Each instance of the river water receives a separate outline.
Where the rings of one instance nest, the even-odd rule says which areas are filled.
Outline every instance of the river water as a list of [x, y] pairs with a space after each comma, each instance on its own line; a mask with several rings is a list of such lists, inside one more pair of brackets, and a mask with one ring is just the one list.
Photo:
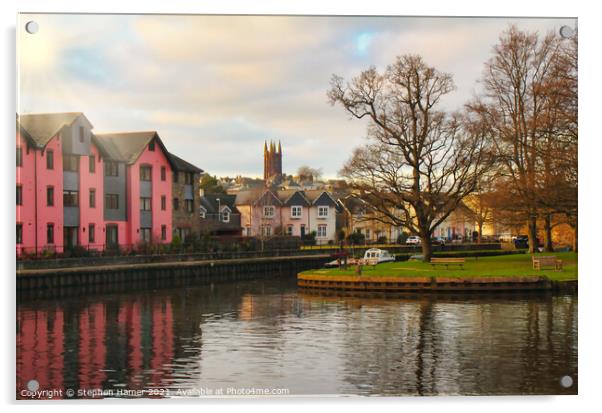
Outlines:
[[[47, 398], [50, 390], [54, 397], [191, 397], [210, 395], [456, 395], [577, 394], [577, 295], [533, 294], [408, 296], [395, 298], [335, 296], [304, 292], [297, 289], [293, 273], [246, 282], [154, 289], [132, 289], [116, 292], [57, 298], [20, 299], [17, 309], [17, 398]], [[570, 376], [574, 383], [567, 388], [560, 385], [562, 376]]]

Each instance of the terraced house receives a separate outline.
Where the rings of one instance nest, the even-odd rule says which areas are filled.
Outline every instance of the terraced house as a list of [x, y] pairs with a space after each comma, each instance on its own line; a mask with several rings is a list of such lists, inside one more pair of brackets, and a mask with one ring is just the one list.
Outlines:
[[97, 248], [104, 243], [101, 236], [104, 226], [102, 201], [103, 189], [102, 171], [104, 163], [102, 150], [98, 145], [91, 132], [93, 126], [82, 113], [33, 114], [17, 116], [16, 147], [16, 231], [17, 253], [40, 253], [46, 250], [60, 252], [67, 248], [79, 245], [89, 248]]
[[[91, 123], [82, 112], [17, 115], [16, 127], [16, 232], [17, 254], [39, 254], [45, 251], [62, 252], [77, 246], [93, 250], [118, 247], [134, 248], [141, 243], [168, 243], [172, 240], [174, 218], [179, 227], [194, 226], [198, 221], [198, 169], [185, 161], [170, 154], [156, 131], [95, 134]], [[183, 174], [182, 197], [186, 213], [176, 219], [173, 214], [173, 171]]]
[[312, 232], [316, 232], [316, 240], [322, 244], [336, 240], [336, 202], [327, 191], [319, 190], [272, 190], [265, 188], [237, 192], [235, 204], [240, 213], [242, 232], [244, 236], [254, 236], [267, 237], [278, 235], [303, 236]]

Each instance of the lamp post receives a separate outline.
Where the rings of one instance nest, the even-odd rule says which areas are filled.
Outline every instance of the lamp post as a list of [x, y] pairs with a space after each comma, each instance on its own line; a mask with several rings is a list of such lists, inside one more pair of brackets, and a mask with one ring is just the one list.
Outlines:
[[218, 222], [221, 222], [221, 205], [220, 198], [216, 198], [216, 200], [218, 204]]

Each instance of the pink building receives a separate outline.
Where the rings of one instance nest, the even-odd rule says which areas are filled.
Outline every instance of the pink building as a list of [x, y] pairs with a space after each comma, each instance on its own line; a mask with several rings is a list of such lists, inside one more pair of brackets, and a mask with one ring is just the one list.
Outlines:
[[265, 188], [237, 192], [235, 205], [240, 213], [242, 232], [244, 236], [256, 236], [269, 237], [275, 235], [303, 236], [315, 231], [317, 242], [321, 244], [336, 241], [336, 201], [328, 192], [321, 190], [272, 190]]
[[104, 173], [104, 211], [106, 242], [108, 246], [122, 245], [134, 247], [141, 243], [169, 243], [172, 239], [172, 167], [168, 153], [158, 134], [154, 131], [143, 132], [95, 134], [95, 140], [103, 151], [107, 154]]
[[76, 247], [99, 250], [119, 246], [130, 248], [143, 242], [170, 243], [172, 238], [172, 165], [167, 150], [156, 132], [117, 133], [96, 135], [92, 133], [93, 126], [83, 114], [75, 113], [30, 114], [17, 116], [16, 145], [16, 230], [17, 254], [40, 254], [46, 251], [59, 252]]
[[17, 206], [16, 211], [17, 233], [17, 253], [41, 253], [45, 250], [61, 252], [65, 246], [79, 245], [81, 237], [79, 232], [84, 232], [83, 222], [95, 225], [103, 225], [98, 213], [91, 212], [89, 208], [80, 209], [80, 200], [82, 191], [97, 185], [98, 181], [91, 181], [87, 171], [82, 179], [80, 175], [82, 165], [88, 166], [90, 155], [97, 152], [93, 147], [91, 133], [92, 125], [82, 113], [69, 113], [20, 115], [17, 119], [17, 171], [16, 175], [17, 187]]

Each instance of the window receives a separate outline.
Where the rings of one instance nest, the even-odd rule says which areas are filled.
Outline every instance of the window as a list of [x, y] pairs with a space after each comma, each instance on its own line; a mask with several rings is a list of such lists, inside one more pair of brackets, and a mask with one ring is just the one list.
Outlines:
[[22, 240], [23, 235], [23, 231], [22, 225], [21, 223], [17, 223], [16, 226], [16, 243], [18, 244], [22, 244], [23, 242], [23, 238]]
[[94, 188], [90, 188], [89, 191], [89, 207], [91, 208], [95, 208], [96, 206], [96, 191]]
[[150, 142], [148, 146], [149, 151], [154, 151], [155, 149], [155, 142], [154, 140]]
[[226, 211], [222, 212], [221, 216], [222, 220], [222, 222], [227, 223], [231, 222], [230, 221], [230, 213], [227, 209]]
[[105, 176], [115, 176], [115, 177], [119, 176], [118, 164], [117, 162], [109, 161], [105, 161], [104, 166]]
[[290, 236], [294, 235], [293, 234], [293, 225], [288, 225], [286, 230], [286, 234]]
[[95, 172], [95, 156], [93, 155], [89, 155], [89, 173], [94, 174]]
[[327, 206], [319, 206], [318, 209], [318, 217], [321, 218], [326, 218], [328, 217], [329, 207]]
[[165, 181], [166, 179], [166, 169], [163, 165], [161, 168], [161, 181]]
[[185, 199], [185, 208], [186, 212], [191, 213], [193, 212], [194, 208], [194, 204], [193, 200], [191, 200], [187, 199], [186, 201]]
[[78, 191], [63, 191], [63, 206], [66, 207], [78, 207]]
[[161, 210], [166, 210], [166, 196], [161, 196]]
[[247, 236], [251, 236], [251, 228], [252, 227], [248, 226], [244, 228], [245, 232], [246, 237]]
[[49, 223], [48, 225], [47, 223], [47, 244], [54, 244], [54, 225], [53, 223]]
[[95, 225], [93, 224], [89, 224], [88, 229], [88, 242], [91, 244], [95, 242]]
[[173, 182], [177, 183], [178, 182], [179, 172], [175, 171], [173, 173]]
[[200, 210], [200, 218], [206, 218], [206, 209], [201, 207]]
[[166, 225], [162, 225], [161, 228], [161, 239], [165, 241], [167, 238], [167, 227]]
[[262, 226], [262, 236], [271, 236], [272, 232], [272, 230], [271, 226]]
[[23, 205], [22, 190], [22, 185], [17, 185], [16, 188], [16, 205]]
[[140, 180], [143, 181], [151, 181], [152, 179], [152, 169], [150, 166], [144, 165], [140, 167]]
[[64, 155], [63, 158], [63, 170], [66, 171], [70, 171], [75, 172], [79, 171], [79, 157], [76, 155]]
[[151, 228], [141, 228], [140, 231], [141, 236], [141, 240], [144, 242], [151, 242]]
[[185, 184], [190, 185], [192, 185], [194, 180], [194, 174], [192, 173], [185, 173]]
[[54, 206], [54, 187], [52, 186], [48, 186], [47, 189], [47, 206]]
[[369, 240], [371, 236], [371, 232], [370, 229], [366, 228], [365, 231], [365, 237], [368, 241]]
[[275, 215], [275, 207], [273, 206], [264, 206], [263, 212], [263, 216], [266, 218], [273, 218]]
[[152, 206], [151, 205], [151, 198], [141, 197], [140, 200], [140, 210], [143, 211], [151, 211]]
[[17, 147], [16, 150], [16, 165], [17, 167], [21, 167], [23, 163], [22, 150], [22, 148], [21, 147]]
[[119, 209], [119, 195], [117, 194], [105, 194], [105, 208], [108, 209]]
[[292, 206], [291, 209], [291, 217], [294, 218], [300, 218], [302, 215], [302, 207], [300, 206]]
[[173, 199], [173, 209], [177, 211], [178, 209], [179, 211], [179, 197], [178, 199], [177, 197]]
[[327, 225], [323, 224], [319, 224], [321, 225], [318, 225], [317, 237], [326, 237], [326, 235]]
[[46, 155], [46, 166], [48, 170], [53, 170], [54, 168], [54, 154], [53, 150], [47, 150]]
[[85, 127], [81, 126], [79, 128], [79, 139], [80, 143], [83, 143], [85, 138], [85, 133], [84, 128]]

